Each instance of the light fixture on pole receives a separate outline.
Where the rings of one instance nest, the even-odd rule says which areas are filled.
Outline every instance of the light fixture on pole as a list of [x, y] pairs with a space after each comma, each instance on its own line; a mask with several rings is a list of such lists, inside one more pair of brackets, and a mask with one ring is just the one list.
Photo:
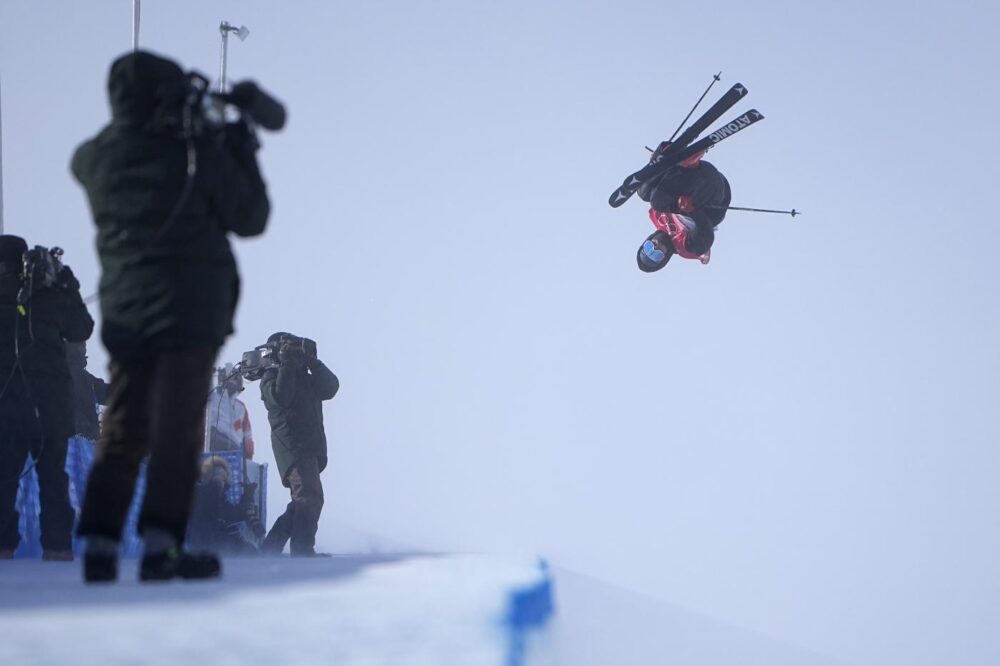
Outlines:
[[234, 33], [243, 42], [251, 31], [245, 26], [234, 26], [223, 20], [219, 27], [222, 41], [221, 50], [219, 92], [224, 94], [226, 85], [227, 58], [228, 40], [229, 33]]

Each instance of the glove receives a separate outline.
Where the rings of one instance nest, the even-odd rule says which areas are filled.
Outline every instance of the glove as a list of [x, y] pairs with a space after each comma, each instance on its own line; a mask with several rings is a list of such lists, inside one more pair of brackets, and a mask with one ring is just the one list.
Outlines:
[[301, 366], [305, 361], [305, 357], [302, 352], [301, 343], [297, 343], [289, 340], [284, 340], [281, 345], [278, 353], [279, 361], [283, 364], [287, 364], [295, 366]]
[[690, 196], [686, 195], [681, 195], [677, 197], [676, 207], [676, 211], [682, 214], [689, 215], [694, 212], [695, 208], [694, 203]]
[[662, 141], [654, 151], [650, 157], [650, 164], [666, 152], [670, 147], [672, 143], [668, 141]]
[[58, 276], [58, 284], [64, 288], [73, 291], [79, 291], [80, 287], [80, 283], [68, 266], [63, 266]]

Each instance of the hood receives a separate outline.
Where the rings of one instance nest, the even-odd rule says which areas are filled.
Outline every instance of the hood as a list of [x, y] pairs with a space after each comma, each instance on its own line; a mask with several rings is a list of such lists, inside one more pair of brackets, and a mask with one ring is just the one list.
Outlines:
[[119, 120], [146, 122], [152, 119], [156, 110], [166, 102], [173, 100], [180, 103], [185, 75], [178, 63], [145, 51], [135, 51], [120, 57], [112, 64], [108, 79], [108, 92], [113, 118]]
[[9, 276], [19, 279], [23, 268], [23, 255], [28, 250], [26, 242], [23, 238], [12, 235], [0, 235], [0, 276], [5, 278]]
[[28, 250], [27, 243], [23, 238], [13, 235], [0, 235], [0, 261], [7, 262], [21, 262], [24, 253]]

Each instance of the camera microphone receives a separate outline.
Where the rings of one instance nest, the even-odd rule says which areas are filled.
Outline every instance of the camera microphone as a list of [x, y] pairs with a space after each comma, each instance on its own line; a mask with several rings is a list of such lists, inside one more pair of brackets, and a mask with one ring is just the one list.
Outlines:
[[243, 81], [234, 85], [230, 92], [217, 96], [222, 100], [237, 107], [261, 127], [270, 131], [276, 131], [282, 129], [286, 121], [286, 112], [284, 106], [277, 100], [265, 92], [255, 83], [251, 81]]

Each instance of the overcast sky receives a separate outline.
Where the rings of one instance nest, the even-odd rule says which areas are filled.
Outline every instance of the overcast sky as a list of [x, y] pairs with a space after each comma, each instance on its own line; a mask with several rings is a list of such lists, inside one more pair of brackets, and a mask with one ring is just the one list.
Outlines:
[[[1000, 662], [999, 485], [1000, 311], [993, 194], [998, 179], [997, 4], [983, 0], [919, 5], [901, 2], [524, 2], [319, 2], [146, 0], [140, 44], [217, 77], [221, 19], [250, 27], [249, 39], [230, 43], [230, 78], [253, 77], [289, 105], [286, 131], [264, 137], [259, 156], [274, 206], [266, 235], [235, 244], [245, 284], [236, 327], [221, 360], [233, 361], [276, 329], [311, 336], [343, 386], [326, 410], [331, 456], [319, 547], [336, 548], [340, 525], [426, 548], [539, 553], [563, 565], [858, 664], [984, 664]], [[88, 292], [99, 275], [87, 202], [67, 169], [72, 150], [108, 121], [105, 81], [110, 61], [131, 47], [131, 2], [3, 1], [0, 18], [5, 227], [33, 244], [60, 245]], [[613, 210], [605, 203], [611, 191], [646, 159], [645, 148], [668, 136], [718, 70], [724, 74], [711, 99], [739, 80], [751, 93], [734, 111], [758, 108], [767, 118], [708, 154], [732, 183], [734, 205], [800, 209], [801, 218], [731, 213], [719, 229], [710, 265], [675, 260], [657, 275], [637, 271], [634, 250], [652, 229], [640, 200]], [[266, 419], [255, 384], [246, 391], [262, 461], [270, 459]], [[271, 519], [288, 497], [272, 474]], [[107, 360], [96, 338], [89, 351], [95, 371]]]

